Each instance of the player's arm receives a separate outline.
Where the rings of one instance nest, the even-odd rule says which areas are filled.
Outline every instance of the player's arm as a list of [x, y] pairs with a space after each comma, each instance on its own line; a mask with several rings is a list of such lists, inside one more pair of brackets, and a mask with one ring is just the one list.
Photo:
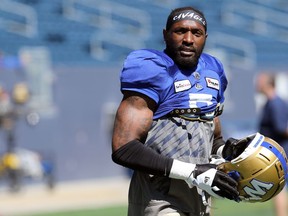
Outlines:
[[133, 169], [139, 170], [150, 174], [163, 175], [169, 175], [169, 171], [171, 168], [173, 160], [157, 153], [143, 144], [153, 121], [153, 113], [157, 105], [152, 99], [142, 94], [130, 91], [125, 91], [123, 99], [121, 102], [116, 114], [112, 139], [112, 157], [113, 161], [123, 166]]
[[156, 106], [151, 99], [146, 96], [142, 94], [130, 91], [126, 91], [117, 111], [115, 120], [114, 124], [113, 137], [112, 142], [113, 152], [130, 141], [136, 139], [143, 141], [149, 130], [152, 122], [153, 112]]
[[222, 156], [223, 146], [224, 148], [225, 142], [222, 135], [221, 123], [219, 117], [215, 117], [214, 120], [215, 129], [214, 130], [214, 139], [212, 149], [212, 154]]

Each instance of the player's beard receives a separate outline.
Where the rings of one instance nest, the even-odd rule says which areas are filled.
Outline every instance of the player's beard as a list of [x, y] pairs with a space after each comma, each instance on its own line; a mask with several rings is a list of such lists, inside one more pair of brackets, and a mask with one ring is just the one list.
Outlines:
[[[172, 45], [168, 45], [168, 43], [166, 49], [167, 54], [171, 57], [178, 66], [180, 68], [185, 69], [189, 69], [197, 67], [198, 61], [203, 51], [205, 44], [203, 44], [203, 46], [199, 48], [190, 47], [183, 45], [182, 45], [178, 47]], [[181, 51], [186, 51], [184, 50], [193, 52], [193, 55], [186, 56], [182, 54], [181, 55]]]

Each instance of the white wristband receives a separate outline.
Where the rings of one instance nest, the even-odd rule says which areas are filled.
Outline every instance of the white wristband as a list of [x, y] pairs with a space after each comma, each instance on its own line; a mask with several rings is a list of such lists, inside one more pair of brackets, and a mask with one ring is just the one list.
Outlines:
[[169, 177], [171, 178], [178, 179], [187, 180], [193, 171], [195, 170], [196, 164], [195, 164], [184, 162], [174, 159], [173, 162], [172, 167], [170, 171]]

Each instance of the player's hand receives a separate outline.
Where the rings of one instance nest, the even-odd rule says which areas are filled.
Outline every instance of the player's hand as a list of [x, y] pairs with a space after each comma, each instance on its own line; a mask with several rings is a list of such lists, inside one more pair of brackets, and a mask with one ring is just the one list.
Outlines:
[[230, 161], [235, 158], [239, 156], [245, 149], [250, 141], [250, 137], [248, 137], [241, 139], [229, 138], [226, 142], [223, 148], [222, 154], [223, 158]]
[[201, 165], [197, 164], [194, 171], [193, 170], [192, 175], [185, 181], [190, 185], [195, 185], [201, 189], [204, 190], [212, 196], [216, 197], [217, 198], [227, 198], [239, 202], [239, 193], [237, 190], [238, 183], [231, 177], [227, 174], [221, 171], [216, 169], [216, 165], [214, 164], [203, 164]]

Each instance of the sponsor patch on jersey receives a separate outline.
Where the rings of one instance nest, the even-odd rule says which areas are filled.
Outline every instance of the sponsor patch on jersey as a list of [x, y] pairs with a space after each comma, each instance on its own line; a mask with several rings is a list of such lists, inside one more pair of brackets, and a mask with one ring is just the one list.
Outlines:
[[180, 80], [182, 81], [178, 81], [174, 82], [175, 92], [179, 92], [187, 90], [191, 88], [191, 84], [189, 80]]
[[207, 87], [213, 88], [219, 90], [220, 89], [219, 85], [219, 81], [217, 79], [206, 77], [205, 80], [206, 78]]

